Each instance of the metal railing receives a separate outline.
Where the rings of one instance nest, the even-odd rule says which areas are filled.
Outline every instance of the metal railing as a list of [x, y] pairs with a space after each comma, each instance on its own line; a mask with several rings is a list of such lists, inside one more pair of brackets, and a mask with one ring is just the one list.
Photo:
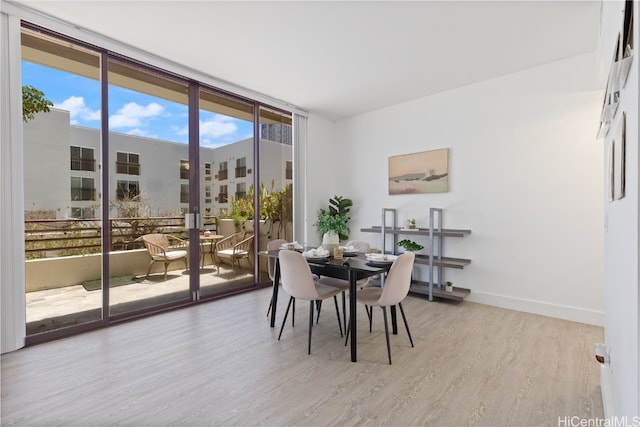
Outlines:
[[[92, 219], [74, 219], [41, 219], [25, 220], [25, 254], [28, 259], [88, 254], [101, 252], [102, 221], [98, 218]], [[137, 249], [143, 247], [141, 242], [137, 240], [142, 235], [156, 232], [180, 236], [184, 234], [184, 217], [147, 217], [145, 218], [120, 218], [110, 219], [107, 224], [108, 228], [109, 246], [111, 250], [124, 250]]]

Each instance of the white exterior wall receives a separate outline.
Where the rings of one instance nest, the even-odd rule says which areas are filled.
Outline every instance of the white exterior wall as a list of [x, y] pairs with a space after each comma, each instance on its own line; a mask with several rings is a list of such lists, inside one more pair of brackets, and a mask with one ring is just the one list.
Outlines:
[[23, 128], [24, 147], [25, 211], [54, 209], [58, 218], [67, 217], [70, 198], [70, 138], [69, 113], [53, 109], [47, 114], [39, 113], [35, 119], [25, 124]]
[[[335, 194], [353, 198], [351, 237], [365, 240], [380, 248], [380, 236], [359, 232], [360, 228], [380, 224], [382, 208], [398, 208], [399, 220], [415, 216], [419, 227], [428, 227], [428, 209], [432, 207], [444, 208], [444, 226], [451, 228], [470, 228], [473, 234], [464, 238], [446, 238], [444, 246], [445, 255], [471, 259], [471, 264], [463, 270], [445, 269], [445, 279], [472, 290], [467, 300], [598, 325], [603, 324], [603, 182], [603, 162], [601, 145], [596, 139], [603, 91], [598, 87], [597, 54], [583, 55], [365, 114], [336, 123], [333, 130], [309, 125], [309, 133], [320, 131], [318, 137], [311, 135], [310, 140], [323, 145], [308, 150], [331, 160], [325, 164], [309, 160], [307, 164], [309, 177], [324, 177], [312, 185], [315, 200], [310, 201], [310, 222], [315, 222], [314, 203], [326, 204], [327, 199]], [[449, 147], [450, 192], [441, 194], [387, 195], [388, 156], [430, 150]], [[413, 276], [426, 281], [428, 269], [419, 266]]]
[[[620, 94], [620, 104], [612, 122], [608, 137], [599, 143], [600, 151], [606, 153], [610, 138], [618, 127], [623, 112], [626, 112], [626, 196], [622, 199], [610, 202], [604, 196], [605, 226], [605, 257], [604, 261], [605, 305], [605, 341], [610, 351], [610, 363], [603, 365], [601, 381], [606, 417], [640, 416], [640, 328], [639, 253], [640, 234], [639, 229], [639, 130], [638, 126], [639, 108], [639, 81], [640, 3], [635, 1], [634, 34], [635, 53], [626, 85]], [[606, 83], [618, 34], [622, 25], [623, 2], [617, 1], [605, 1], [603, 7], [601, 40], [602, 48], [602, 85]], [[630, 426], [633, 418], [626, 418]]]
[[[94, 177], [97, 200], [101, 200], [101, 173], [98, 167], [101, 163], [100, 134], [98, 130], [69, 125], [69, 112], [53, 109], [50, 113], [38, 115], [36, 119], [24, 124], [25, 156], [25, 210], [42, 209], [55, 209], [59, 218], [71, 217], [71, 207], [90, 207], [94, 201], [70, 201], [70, 177]], [[180, 202], [181, 184], [188, 184], [188, 179], [180, 179], [180, 160], [188, 160], [188, 146], [184, 144], [112, 132], [109, 143], [110, 155], [110, 194], [107, 200], [116, 200], [117, 180], [138, 181], [141, 192], [148, 199], [152, 215], [166, 215], [179, 214], [181, 209], [188, 209], [188, 204]], [[218, 148], [200, 147], [201, 185], [201, 209], [211, 208], [215, 214], [221, 208], [229, 208], [229, 203], [217, 203], [215, 199], [222, 183], [228, 185], [229, 197], [236, 195], [236, 183], [245, 182], [247, 191], [253, 183], [253, 144], [250, 138]], [[284, 179], [286, 161], [292, 158], [292, 146], [265, 140], [261, 140], [260, 150], [262, 162], [261, 179], [269, 188], [273, 179], [275, 189], [279, 189], [292, 181]], [[70, 146], [95, 148], [96, 172], [70, 170]], [[116, 152], [139, 153], [140, 175], [116, 174]], [[246, 157], [247, 172], [247, 177], [235, 178], [236, 158]], [[228, 161], [228, 179], [223, 181], [215, 179], [221, 161]], [[204, 162], [212, 163], [212, 180], [207, 181], [204, 172]], [[207, 184], [211, 186], [211, 203], [205, 203], [205, 188]], [[98, 208], [94, 213], [99, 217], [101, 212]]]

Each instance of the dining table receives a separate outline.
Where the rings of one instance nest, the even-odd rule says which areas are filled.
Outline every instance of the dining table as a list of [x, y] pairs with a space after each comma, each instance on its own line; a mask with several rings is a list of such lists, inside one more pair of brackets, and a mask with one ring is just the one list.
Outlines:
[[[352, 256], [344, 256], [341, 260], [331, 256], [324, 258], [306, 258], [311, 270], [314, 274], [346, 280], [349, 282], [349, 288], [350, 338], [351, 361], [356, 363], [357, 359], [356, 304], [357, 280], [378, 275], [383, 275], [390, 269], [392, 262], [380, 263], [370, 262], [363, 253], [357, 253]], [[263, 251], [258, 254], [276, 259], [275, 263], [270, 326], [275, 327], [277, 301], [278, 297], [280, 280], [280, 268], [278, 258], [279, 251], [292, 249], [277, 249], [269, 251]], [[392, 312], [392, 321], [394, 325], [394, 331], [398, 331], [395, 325], [394, 309]], [[301, 253], [311, 248], [295, 249]]]

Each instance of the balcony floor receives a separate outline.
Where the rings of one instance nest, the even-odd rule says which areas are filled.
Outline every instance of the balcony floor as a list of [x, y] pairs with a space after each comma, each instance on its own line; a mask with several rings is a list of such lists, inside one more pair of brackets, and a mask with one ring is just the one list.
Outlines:
[[[101, 318], [102, 294], [101, 290], [88, 291], [81, 285], [76, 285], [26, 293], [26, 311], [27, 333], [29, 335], [54, 329], [60, 327], [78, 324]], [[134, 278], [131, 284], [110, 287], [109, 292], [110, 304], [113, 315], [180, 299], [188, 299], [190, 273], [184, 270], [174, 270], [168, 272], [166, 281], [163, 274], [152, 274], [145, 281], [144, 276]], [[252, 268], [233, 269], [226, 265], [222, 265], [219, 274], [215, 267], [209, 265], [199, 270], [202, 297], [236, 288], [251, 286], [254, 282]]]

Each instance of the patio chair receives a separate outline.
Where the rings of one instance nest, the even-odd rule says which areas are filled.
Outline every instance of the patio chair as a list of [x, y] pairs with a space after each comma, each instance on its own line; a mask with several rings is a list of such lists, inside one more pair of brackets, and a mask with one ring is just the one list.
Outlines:
[[251, 256], [253, 249], [253, 243], [254, 235], [246, 232], [239, 232], [220, 240], [216, 244], [216, 254], [218, 273], [220, 272], [220, 264], [222, 260], [228, 260], [233, 268], [237, 267], [240, 268], [240, 261], [245, 258], [252, 267]]
[[186, 269], [188, 270], [187, 252], [188, 242], [173, 236], [165, 234], [149, 234], [141, 236], [141, 238], [151, 258], [145, 280], [147, 279], [149, 275], [154, 262], [164, 262], [164, 279], [167, 280], [167, 272], [169, 264], [175, 261], [183, 260]]

